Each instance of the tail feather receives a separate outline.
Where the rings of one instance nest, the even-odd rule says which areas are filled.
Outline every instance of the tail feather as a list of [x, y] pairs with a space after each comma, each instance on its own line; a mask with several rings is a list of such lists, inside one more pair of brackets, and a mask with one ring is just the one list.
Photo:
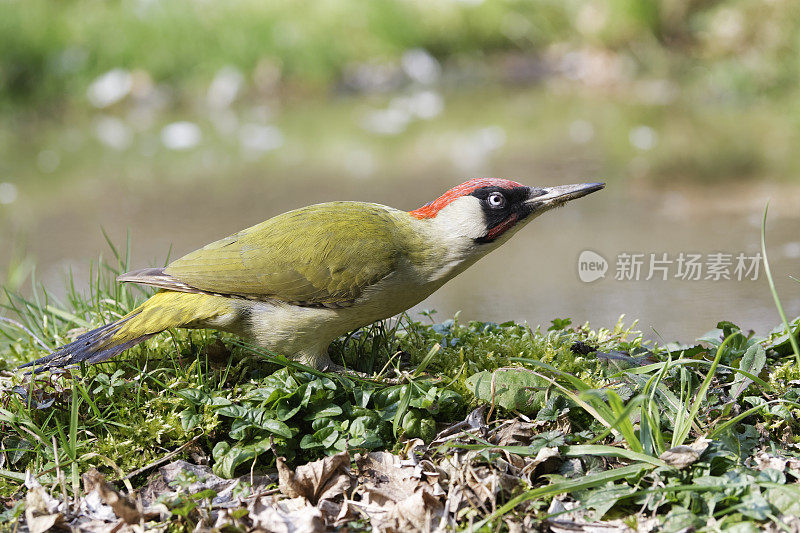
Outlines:
[[61, 347], [50, 354], [31, 362], [20, 365], [20, 368], [35, 366], [41, 369], [58, 368], [85, 361], [91, 363], [99, 362], [108, 359], [145, 340], [155, 334], [143, 335], [137, 338], [121, 343], [109, 344], [122, 325], [134, 316], [129, 315], [113, 323], [102, 326], [96, 329], [80, 335], [72, 342]]
[[231, 311], [229, 301], [224, 298], [199, 294], [167, 291], [163, 291], [156, 294], [123, 318], [83, 334], [74, 341], [61, 347], [49, 355], [20, 366], [20, 368], [35, 366], [40, 370], [63, 367], [83, 362], [95, 363], [107, 360], [165, 330], [174, 327], [198, 325], [203, 321]]

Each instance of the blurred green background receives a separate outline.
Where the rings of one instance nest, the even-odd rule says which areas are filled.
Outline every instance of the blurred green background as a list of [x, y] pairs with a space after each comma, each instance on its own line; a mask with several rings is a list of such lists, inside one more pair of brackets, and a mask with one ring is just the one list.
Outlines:
[[[797, 286], [785, 274], [797, 274], [800, 159], [796, 156], [800, 115], [800, 3], [791, 0], [401, 1], [371, 0], [304, 1], [184, 0], [88, 1], [7, 0], [0, 2], [0, 270], [11, 290], [30, 285], [32, 277], [44, 283], [57, 298], [67, 270], [85, 280], [91, 258], [106, 250], [100, 227], [120, 244], [131, 231], [135, 267], [157, 264], [290, 208], [333, 199], [369, 200], [407, 209], [417, 207], [458, 182], [477, 175], [502, 176], [537, 185], [605, 179], [609, 189], [542, 220], [425, 303], [447, 316], [461, 309], [467, 318], [545, 322], [558, 315], [610, 324], [623, 312], [673, 337], [691, 339], [723, 318], [762, 329], [778, 321], [764, 282], [613, 281], [614, 256], [622, 252], [757, 252], [759, 216], [768, 198], [772, 198], [770, 230], [774, 267], [790, 313], [800, 314]], [[584, 249], [596, 250], [612, 263], [607, 278], [589, 286], [577, 280], [576, 257]]]

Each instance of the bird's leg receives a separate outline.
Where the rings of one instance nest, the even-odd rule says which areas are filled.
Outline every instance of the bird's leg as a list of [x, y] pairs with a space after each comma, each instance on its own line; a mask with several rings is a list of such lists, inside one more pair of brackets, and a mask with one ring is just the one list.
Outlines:
[[312, 348], [307, 348], [293, 356], [296, 361], [318, 370], [329, 372], [333, 372], [345, 375], [350, 375], [354, 377], [364, 378], [368, 377], [366, 374], [350, 369], [338, 364], [333, 363], [327, 351], [327, 345], [323, 348], [317, 346]]
[[317, 346], [305, 349], [295, 352], [291, 358], [297, 362], [318, 370], [326, 370], [329, 366], [333, 364], [326, 350], [327, 349], [321, 349]]

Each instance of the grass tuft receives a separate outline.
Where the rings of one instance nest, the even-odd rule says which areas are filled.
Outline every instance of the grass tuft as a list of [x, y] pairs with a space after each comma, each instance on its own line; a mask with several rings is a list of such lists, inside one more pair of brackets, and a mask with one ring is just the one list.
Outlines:
[[[433, 443], [428, 452], [433, 462], [469, 458], [475, 468], [497, 468], [510, 455], [533, 459], [545, 450], [558, 461], [548, 473], [532, 471], [515, 492], [500, 492], [492, 506], [460, 511], [455, 524], [478, 531], [528, 519], [543, 521], [563, 515], [552, 502], [572, 502], [571, 512], [593, 513], [594, 519], [621, 517], [633, 525], [653, 515], [664, 528], [701, 526], [713, 519], [721, 528], [752, 521], [763, 525], [792, 510], [785, 494], [798, 479], [794, 470], [775, 472], [753, 468], [764, 455], [796, 461], [800, 426], [800, 367], [794, 357], [786, 361], [788, 323], [768, 337], [747, 336], [735, 325], [724, 321], [696, 343], [679, 347], [655, 345], [621, 320], [611, 328], [593, 328], [557, 318], [547, 329], [516, 323], [462, 322], [458, 316], [438, 323], [428, 311], [418, 321], [407, 315], [366, 327], [338, 340], [330, 349], [334, 360], [373, 377], [361, 378], [317, 371], [223, 333], [179, 330], [156, 336], [114, 361], [29, 377], [12, 370], [17, 364], [39, 357], [85, 330], [122, 316], [149, 293], [114, 283], [128, 252], [113, 248], [113, 264], [96, 263], [87, 294], [80, 293], [72, 282], [65, 302], [56, 302], [41, 287], [28, 299], [9, 292], [5, 320], [0, 321], [0, 352], [6, 370], [0, 373], [0, 498], [7, 502], [0, 519], [18, 520], [26, 471], [69, 502], [81, 497], [80, 476], [92, 467], [130, 490], [140, 488], [163, 458], [207, 461], [218, 476], [229, 477], [275, 467], [275, 450], [294, 466], [342, 451], [402, 450], [411, 438]], [[460, 421], [481, 404], [490, 404], [487, 432], [436, 438], [441, 431]], [[497, 437], [507, 425], [529, 428], [505, 441]], [[752, 510], [753, 501], [763, 502], [761, 515]]]

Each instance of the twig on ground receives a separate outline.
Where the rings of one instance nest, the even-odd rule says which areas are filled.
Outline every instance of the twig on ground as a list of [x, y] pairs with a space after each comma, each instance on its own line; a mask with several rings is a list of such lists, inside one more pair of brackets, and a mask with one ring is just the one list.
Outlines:
[[167, 454], [161, 458], [126, 475], [121, 479], [128, 480], [135, 476], [161, 465], [180, 453], [198, 440], [204, 434], [201, 434], [196, 436], [178, 448]]

